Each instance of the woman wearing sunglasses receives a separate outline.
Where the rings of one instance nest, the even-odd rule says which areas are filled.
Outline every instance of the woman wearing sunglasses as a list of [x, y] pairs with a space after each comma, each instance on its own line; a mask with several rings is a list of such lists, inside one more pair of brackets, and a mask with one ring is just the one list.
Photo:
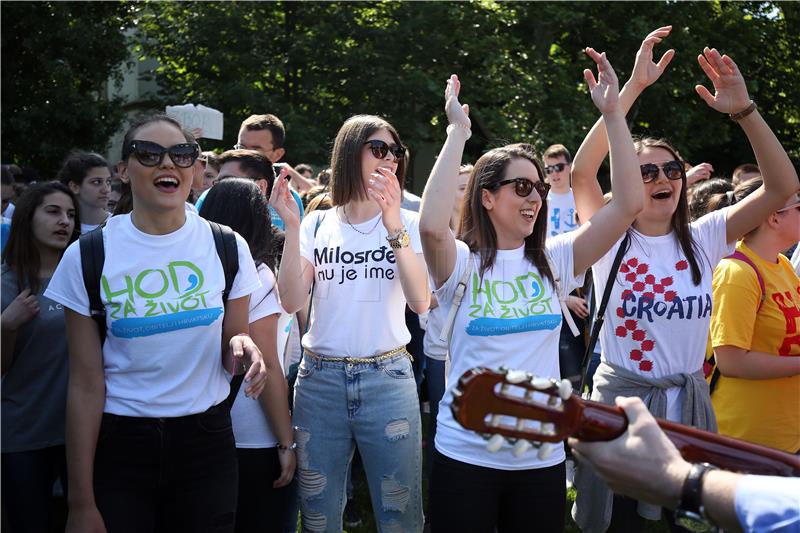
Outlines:
[[233, 531], [237, 488], [236, 455], [227, 399], [230, 392], [226, 370], [231, 373], [240, 359], [249, 368], [243, 386], [249, 398], [258, 398], [266, 377], [260, 352], [248, 335], [248, 296], [261, 285], [247, 243], [237, 234], [239, 268], [223, 309], [224, 272], [208, 222], [183, 207], [192, 184], [193, 166], [200, 152], [175, 120], [165, 116], [153, 116], [135, 123], [124, 136], [121, 174], [131, 185], [133, 211], [110, 218], [103, 230], [105, 254], [99, 293], [105, 308], [106, 339], [102, 344], [97, 324], [91, 316], [78, 243], [68, 248], [45, 295], [64, 305], [70, 356], [66, 441], [69, 485], [68, 531]]
[[[563, 446], [545, 445], [531, 451], [529, 442], [493, 445], [491, 454], [483, 437], [460, 427], [451, 414], [452, 391], [460, 376], [472, 367], [510, 367], [545, 377], [559, 377], [558, 347], [564, 302], [570, 291], [579, 286], [583, 272], [612, 246], [639, 213], [642, 202], [642, 181], [630, 178], [637, 165], [629, 132], [617, 100], [617, 79], [605, 55], [588, 48], [586, 53], [598, 64], [599, 80], [587, 69], [585, 75], [594, 103], [609, 123], [615, 198], [591, 224], [585, 224], [573, 232], [546, 239], [548, 185], [543, 182], [544, 172], [530, 145], [515, 144], [489, 151], [477, 160], [467, 186], [458, 238], [454, 237], [448, 226], [464, 144], [471, 134], [467, 106], [459, 104], [460, 81], [453, 74], [445, 91], [448, 134], [424, 192], [420, 227], [425, 255], [441, 306], [451, 308], [458, 304], [450, 342], [450, 366], [446, 391], [439, 408], [431, 489], [432, 531], [506, 532], [530, 530], [534, 519], [536, 531], [562, 532], [565, 512], [565, 455]], [[458, 284], [466, 284], [463, 301], [454, 302]]]
[[[702, 369], [712, 311], [712, 274], [717, 262], [733, 251], [733, 243], [780, 207], [797, 188], [797, 175], [783, 149], [749, 98], [745, 82], [733, 60], [708, 47], [697, 60], [717, 91], [714, 95], [698, 84], [696, 91], [712, 109], [728, 114], [746, 133], [764, 175], [764, 187], [739, 204], [689, 222], [684, 165], [676, 150], [664, 140], [640, 139], [635, 146], [639, 161], [637, 176], [644, 184], [644, 209], [631, 226], [619, 269], [614, 278], [601, 335], [602, 360], [594, 377], [593, 399], [612, 404], [616, 395], [643, 397], [655, 416], [716, 431], [716, 423]], [[662, 511], [626, 498], [615, 497], [591, 471], [579, 467], [575, 477], [578, 495], [573, 515], [581, 527], [627, 531], [643, 531], [646, 518], [659, 519]], [[604, 200], [595, 176], [606, 153], [604, 120], [598, 120], [575, 157], [573, 169], [573, 188], [580, 219], [594, 221], [593, 216]], [[666, 26], [649, 33], [639, 48], [631, 78], [619, 96], [626, 111], [643, 89], [659, 78], [675, 53], [669, 49], [657, 64], [652, 61], [653, 46], [669, 35], [672, 27]], [[619, 242], [592, 268], [596, 294], [603, 294], [618, 250], [624, 243]]]
[[294, 419], [298, 458], [298, 477], [303, 524], [308, 531], [341, 531], [347, 466], [357, 446], [364, 463], [378, 530], [422, 531], [421, 467], [421, 431], [417, 392], [409, 354], [404, 350], [411, 337], [403, 319], [406, 303], [417, 313], [427, 310], [430, 296], [419, 236], [417, 214], [401, 209], [402, 183], [406, 168], [406, 152], [394, 127], [380, 117], [360, 115], [348, 119], [338, 132], [332, 152], [330, 189], [333, 209], [311, 213], [300, 222], [298, 208], [290, 195], [287, 180], [278, 179], [269, 200], [287, 225], [281, 267], [278, 276], [279, 292], [284, 309], [291, 313], [299, 311], [312, 291], [310, 325], [302, 340], [304, 351], [295, 388]]
[[[796, 325], [800, 312], [800, 281], [788, 258], [781, 253], [800, 241], [800, 198], [793, 194], [781, 208], [772, 213], [754, 230], [746, 234], [737, 244], [735, 254], [721, 261], [713, 274], [713, 313], [711, 321], [711, 338], [717, 367], [712, 378], [712, 402], [718, 421], [720, 433], [793, 453], [800, 452], [800, 364], [800, 342]], [[763, 179], [755, 178], [738, 185], [731, 196], [735, 204], [742, 201], [760, 188]]]

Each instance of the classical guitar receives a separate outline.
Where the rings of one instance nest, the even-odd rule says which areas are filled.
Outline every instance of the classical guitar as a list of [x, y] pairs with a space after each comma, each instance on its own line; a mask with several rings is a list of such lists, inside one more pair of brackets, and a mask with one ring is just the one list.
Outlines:
[[[538, 449], [540, 457], [546, 454], [548, 443], [557, 443], [571, 436], [587, 441], [605, 441], [615, 439], [626, 431], [628, 419], [620, 408], [582, 399], [572, 392], [570, 381], [536, 377], [526, 372], [502, 369], [496, 371], [484, 368], [476, 368], [465, 373], [459, 380], [451, 407], [454, 417], [463, 427], [481, 434], [489, 441], [486, 447], [495, 452], [505, 441], [513, 445], [513, 453], [518, 456], [532, 448]], [[660, 419], [658, 423], [686, 460], [694, 463], [707, 462], [723, 469], [752, 474], [786, 476], [800, 476], [800, 457], [778, 450]]]

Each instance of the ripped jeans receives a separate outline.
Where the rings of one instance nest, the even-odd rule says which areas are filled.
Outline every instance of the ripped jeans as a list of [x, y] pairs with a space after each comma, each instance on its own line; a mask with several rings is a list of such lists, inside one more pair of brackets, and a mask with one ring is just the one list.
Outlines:
[[356, 445], [362, 458], [370, 492], [376, 522], [381, 532], [420, 532], [423, 527], [423, 516], [421, 486], [421, 427], [418, 396], [411, 361], [406, 352], [401, 352], [392, 358], [372, 363], [358, 363], [332, 362], [306, 355], [300, 364], [295, 391], [294, 406], [295, 439], [297, 443], [297, 475], [304, 532], [341, 532], [343, 511], [346, 503], [345, 491], [347, 470]]

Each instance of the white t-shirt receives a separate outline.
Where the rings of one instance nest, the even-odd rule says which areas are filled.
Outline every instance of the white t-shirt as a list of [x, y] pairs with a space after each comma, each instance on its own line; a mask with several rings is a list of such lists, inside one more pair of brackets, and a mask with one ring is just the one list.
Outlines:
[[548, 210], [548, 217], [547, 236], [548, 238], [577, 229], [578, 225], [575, 218], [576, 214], [575, 202], [572, 190], [571, 188], [567, 193], [557, 193], [551, 190], [547, 198]]
[[[551, 455], [543, 461], [538, 460], [536, 451], [530, 451], [518, 458], [512, 455], [512, 446], [506, 444], [495, 454], [486, 451], [486, 442], [479, 434], [465, 429], [454, 420], [451, 412], [452, 392], [462, 374], [475, 367], [497, 368], [501, 366], [528, 371], [538, 376], [559, 378], [559, 343], [562, 315], [558, 297], [553, 287], [524, 256], [524, 246], [514, 250], [498, 250], [494, 266], [480, 279], [480, 256], [470, 253], [466, 243], [457, 240], [457, 258], [453, 274], [435, 293], [442, 307], [450, 310], [457, 285], [467, 268], [468, 261], [473, 261], [473, 269], [454, 323], [451, 344], [451, 364], [445, 393], [440, 403], [435, 441], [436, 450], [452, 459], [479, 466], [504, 470], [524, 470], [552, 466], [565, 460], [564, 447], [556, 443]], [[573, 273], [573, 233], [546, 240], [546, 249], [555, 270], [554, 275], [560, 278], [563, 297], [580, 284], [581, 276], [575, 277]], [[504, 423], [513, 425], [514, 419], [506, 419]], [[537, 393], [534, 398], [540, 401], [544, 396]]]
[[[239, 390], [231, 411], [232, 424], [237, 448], [268, 448], [277, 446], [278, 440], [271, 428], [260, 401], [245, 397], [245, 386], [241, 386]], [[258, 275], [262, 286], [250, 295], [249, 321], [250, 324], [273, 314], [277, 315], [283, 312], [278, 302], [276, 282], [273, 272], [265, 265], [261, 264], [258, 268]]]
[[[197, 215], [186, 211], [186, 223], [175, 232], [164, 235], [152, 235], [141, 232], [132, 224], [130, 214], [111, 217], [104, 228], [105, 258], [101, 281], [101, 298], [106, 307], [107, 335], [103, 348], [106, 395], [105, 412], [119, 415], [141, 417], [178, 417], [202, 412], [224, 400], [229, 392], [228, 375], [222, 367], [221, 340], [222, 333], [224, 273], [208, 223]], [[79, 245], [76, 241], [65, 251], [45, 295], [84, 316], [90, 316], [89, 301], [83, 281]], [[234, 299], [249, 295], [261, 285], [247, 243], [238, 235], [239, 267], [229, 298]]]
[[[693, 373], [702, 367], [706, 349], [712, 309], [712, 274], [718, 262], [734, 251], [734, 243], [726, 243], [726, 226], [727, 208], [704, 216], [690, 225], [695, 245], [695, 257], [702, 275], [700, 286], [694, 285], [689, 264], [674, 233], [653, 237], [631, 230], [630, 248], [624, 256], [610, 296], [600, 337], [603, 360], [648, 377], [656, 378], [678, 373]], [[593, 267], [596, 295], [602, 295], [616, 254], [622, 238]], [[670, 420], [681, 421], [680, 387], [667, 389], [667, 415]]]
[[[311, 212], [302, 222], [300, 233], [300, 254], [314, 265], [316, 282], [309, 330], [303, 337], [302, 346], [318, 354], [331, 356], [366, 357], [389, 351], [410, 342], [410, 334], [405, 324], [405, 300], [396, 266], [395, 254], [386, 239], [388, 233], [382, 223], [380, 214], [372, 219], [352, 227], [338, 218], [336, 210]], [[415, 253], [421, 254], [418, 214], [401, 209], [402, 221], [411, 239], [411, 247]], [[314, 233], [317, 220], [322, 217], [315, 240]]]

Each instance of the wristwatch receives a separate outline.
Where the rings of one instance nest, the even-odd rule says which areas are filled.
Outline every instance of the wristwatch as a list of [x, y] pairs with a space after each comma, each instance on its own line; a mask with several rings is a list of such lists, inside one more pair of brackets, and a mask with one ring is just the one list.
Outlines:
[[390, 245], [392, 249], [396, 250], [410, 246], [410, 237], [408, 233], [405, 228], [401, 228], [401, 229], [393, 234], [387, 236], [386, 238]]
[[718, 468], [708, 463], [693, 464], [683, 483], [680, 503], [675, 512], [675, 520], [676, 524], [691, 531], [700, 532], [717, 532], [718, 528], [708, 520], [702, 501], [702, 487], [704, 476], [710, 471]]

